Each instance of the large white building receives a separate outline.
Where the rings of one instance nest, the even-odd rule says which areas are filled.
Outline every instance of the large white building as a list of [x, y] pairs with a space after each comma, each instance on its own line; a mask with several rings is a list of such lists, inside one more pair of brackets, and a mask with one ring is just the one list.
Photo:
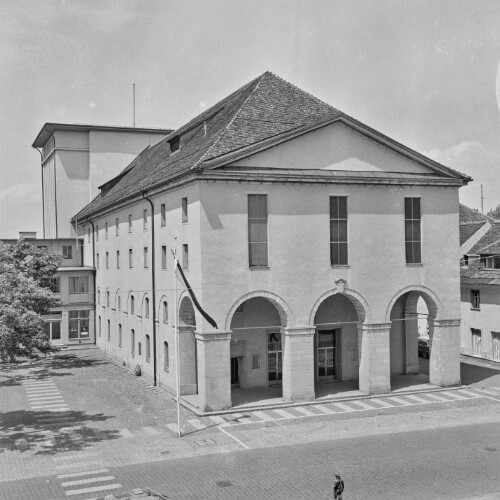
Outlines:
[[[87, 261], [96, 260], [97, 312], [97, 346], [131, 366], [140, 365], [146, 375], [175, 392], [177, 366], [175, 314], [179, 311], [179, 384], [183, 395], [196, 395], [201, 410], [221, 410], [232, 406], [232, 388], [276, 387], [286, 401], [313, 400], [321, 383], [350, 380], [368, 394], [391, 392], [391, 376], [418, 373], [417, 339], [418, 335], [417, 303], [420, 296], [426, 301], [431, 342], [430, 382], [439, 386], [460, 384], [459, 212], [458, 189], [471, 179], [411, 150], [275, 76], [266, 72], [144, 151], [119, 174], [101, 186], [101, 193], [71, 219], [85, 239]], [[186, 291], [174, 299], [175, 278], [171, 250], [176, 252], [201, 306], [219, 325], [214, 329], [195, 309]]]

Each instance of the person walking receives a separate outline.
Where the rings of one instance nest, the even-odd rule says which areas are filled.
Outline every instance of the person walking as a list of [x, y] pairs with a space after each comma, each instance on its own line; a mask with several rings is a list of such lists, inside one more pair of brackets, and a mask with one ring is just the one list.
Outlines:
[[335, 474], [335, 480], [333, 490], [334, 495], [334, 499], [338, 500], [342, 500], [342, 494], [344, 490], [344, 483], [339, 474]]

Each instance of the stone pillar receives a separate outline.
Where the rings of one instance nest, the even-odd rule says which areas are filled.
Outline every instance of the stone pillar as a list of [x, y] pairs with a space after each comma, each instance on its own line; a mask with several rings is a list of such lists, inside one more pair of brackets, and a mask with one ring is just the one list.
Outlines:
[[180, 395], [191, 395], [197, 393], [197, 379], [196, 366], [197, 360], [195, 332], [195, 326], [178, 326], [179, 331], [180, 367]]
[[406, 365], [405, 374], [419, 374], [418, 345], [418, 320], [413, 313], [412, 315], [405, 315], [405, 355]]
[[430, 326], [430, 330], [433, 330], [431, 341], [431, 346], [429, 370], [429, 375], [430, 383], [443, 387], [458, 385], [461, 383], [460, 374], [460, 319], [443, 319], [441, 320], [434, 320]]
[[374, 323], [370, 324], [364, 323], [358, 327], [359, 359], [359, 390], [369, 394], [382, 394], [389, 393], [391, 389], [390, 380], [390, 345], [389, 338], [391, 323]]
[[196, 332], [198, 371], [198, 384], [199, 408], [204, 411], [215, 411], [227, 409], [231, 407], [231, 384], [230, 361], [230, 349], [231, 331], [207, 331], [205, 332]]
[[284, 344], [283, 349], [283, 399], [290, 402], [314, 400], [315, 396], [314, 383], [314, 341], [315, 327], [305, 326], [299, 327], [285, 328], [283, 335]]

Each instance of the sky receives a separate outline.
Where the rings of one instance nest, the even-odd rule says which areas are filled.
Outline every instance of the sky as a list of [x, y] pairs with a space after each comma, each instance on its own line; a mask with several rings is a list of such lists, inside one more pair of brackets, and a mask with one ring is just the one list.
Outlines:
[[485, 213], [500, 203], [500, 4], [497, 0], [302, 0], [177, 0], [0, 0], [0, 238], [16, 237], [19, 231], [36, 231], [42, 236], [42, 215], [40, 154], [30, 146], [45, 122], [133, 126], [132, 84], [136, 83], [136, 127], [176, 128], [263, 72], [270, 71], [390, 137], [447, 166], [473, 177], [474, 181], [460, 190], [460, 202], [480, 210], [483, 184]]

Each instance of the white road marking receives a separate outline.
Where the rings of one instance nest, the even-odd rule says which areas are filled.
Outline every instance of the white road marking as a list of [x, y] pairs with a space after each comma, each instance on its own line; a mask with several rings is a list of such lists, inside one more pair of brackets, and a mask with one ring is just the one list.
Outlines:
[[206, 428], [206, 425], [201, 422], [200, 420], [196, 419], [189, 419], [188, 422], [189, 423], [198, 430], [202, 430]]
[[250, 448], [237, 438], [231, 434], [227, 431], [225, 429], [223, 426], [219, 426], [218, 429], [236, 441], [242, 446], [246, 449], [250, 449]]
[[221, 424], [225, 423], [225, 422], [224, 418], [218, 415], [214, 415], [216, 416], [210, 416], [209, 418], [216, 424]]
[[132, 438], [133, 436], [133, 435], [128, 429], [124, 428], [119, 431], [122, 437], [127, 438]]
[[438, 394], [432, 393], [427, 393], [426, 396], [437, 401], [442, 402], [448, 402], [451, 401], [447, 399], [437, 395]]
[[70, 473], [57, 475], [57, 478], [61, 479], [75, 477], [81, 477], [87, 475], [96, 474], [100, 474], [105, 473], [110, 471], [107, 469], [96, 469], [98, 470], [93, 470], [80, 472]]
[[27, 389], [25, 390], [28, 396], [28, 397], [36, 395], [53, 394], [60, 394], [60, 393], [59, 389], [55, 388], [51, 389], [47, 388], [43, 389], [36, 389], [38, 390]]
[[406, 398], [411, 400], [412, 401], [416, 401], [414, 402], [428, 404], [430, 401], [424, 399], [420, 397], [413, 395], [405, 395]]
[[104, 485], [100, 487], [94, 487], [86, 488], [75, 490], [70, 490], [66, 492], [67, 497], [68, 496], [75, 495], [86, 493], [101, 491], [115, 489], [120, 488], [123, 486], [121, 484], [116, 483], [109, 485]]
[[397, 403], [404, 406], [407, 406], [411, 404], [407, 401], [401, 398], [397, 397], [389, 397], [386, 399], [388, 399]]
[[346, 405], [342, 403], [334, 403], [333, 405], [338, 408], [342, 409], [344, 413], [345, 412], [350, 412], [355, 411], [355, 409]]
[[383, 400], [376, 398], [372, 398], [371, 401], [381, 405], [382, 407], [391, 408], [395, 406], [391, 404], [384, 400]]
[[73, 486], [79, 486], [79, 485], [95, 483], [100, 482], [114, 480], [116, 479], [115, 476], [101, 476], [99, 477], [82, 479], [73, 481], [62, 482], [61, 485], [62, 487]]
[[459, 395], [461, 394], [456, 394], [455, 392], [451, 391], [448, 391], [444, 392], [445, 395], [454, 398], [452, 399], [461, 400], [467, 399], [466, 397]]
[[28, 398], [30, 403], [34, 403], [38, 402], [49, 401], [59, 400], [64, 401], [64, 399], [62, 396], [58, 395], [53, 395], [55, 396], [45, 396], [35, 397], [37, 398], [32, 397]]
[[458, 391], [460, 394], [464, 394], [468, 396], [474, 397], [476, 398], [480, 396], [476, 393], [471, 392], [467, 390], [461, 389]]
[[315, 404], [315, 408], [321, 411], [326, 414], [334, 414], [336, 413], [335, 410], [328, 408], [322, 405], [318, 405], [320, 404], [316, 405]]
[[143, 427], [143, 430], [148, 434], [154, 436], [154, 435], [158, 435], [161, 433], [156, 429], [155, 429], [152, 427]]
[[367, 403], [363, 401], [356, 401], [354, 400], [349, 402], [352, 404], [354, 404], [359, 406], [363, 408], [364, 409], [370, 410], [374, 410], [378, 408]]
[[280, 409], [275, 409], [271, 410], [273, 411], [284, 418], [288, 419], [295, 418], [296, 418], [295, 416], [288, 412], [284, 410]]
[[294, 407], [294, 410], [306, 416], [316, 416], [317, 414], [313, 412], [312, 412], [306, 408], [302, 407]]
[[272, 421], [274, 420], [272, 416], [269, 415], [262, 411], [254, 411], [253, 414], [262, 421]]
[[170, 430], [176, 434], [178, 434], [178, 427], [176, 423], [169, 423], [171, 424], [166, 424], [166, 427]]

